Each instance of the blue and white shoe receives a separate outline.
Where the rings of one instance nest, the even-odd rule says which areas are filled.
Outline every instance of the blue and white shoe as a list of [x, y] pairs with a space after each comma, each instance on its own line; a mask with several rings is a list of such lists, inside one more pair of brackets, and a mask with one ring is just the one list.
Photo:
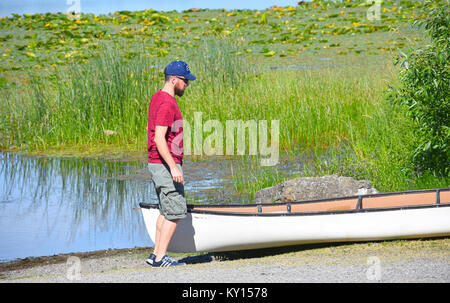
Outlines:
[[168, 255], [166, 255], [159, 261], [155, 261], [154, 259], [152, 266], [155, 267], [166, 267], [173, 266], [186, 265], [186, 263], [178, 262], [168, 257]]
[[155, 263], [156, 255], [154, 254], [152, 252], [146, 261], [149, 265], [153, 265], [154, 261]]

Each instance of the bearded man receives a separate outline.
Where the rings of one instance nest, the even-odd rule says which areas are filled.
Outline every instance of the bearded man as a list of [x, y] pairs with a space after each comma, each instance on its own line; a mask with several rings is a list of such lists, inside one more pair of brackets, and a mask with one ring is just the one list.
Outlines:
[[181, 97], [191, 81], [197, 79], [190, 71], [188, 65], [182, 61], [174, 61], [167, 65], [164, 71], [165, 79], [164, 87], [153, 95], [149, 104], [148, 127], [148, 166], [159, 201], [160, 216], [157, 221], [154, 251], [146, 261], [154, 267], [185, 265], [168, 257], [166, 253], [168, 246], [177, 226], [178, 221], [186, 216], [187, 208], [184, 193], [182, 164], [183, 158], [183, 139], [182, 116], [175, 96]]

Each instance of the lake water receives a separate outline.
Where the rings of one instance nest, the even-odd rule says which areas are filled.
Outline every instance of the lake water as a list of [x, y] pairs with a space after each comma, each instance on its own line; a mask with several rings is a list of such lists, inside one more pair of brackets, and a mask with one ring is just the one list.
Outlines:
[[[140, 202], [158, 203], [145, 161], [127, 160], [115, 161], [104, 159], [90, 159], [30, 157], [7, 153], [0, 153], [0, 262], [13, 260], [19, 258], [45, 256], [66, 253], [137, 247], [147, 247], [153, 245], [146, 231], [139, 206]], [[186, 193], [197, 202], [206, 203], [213, 201], [232, 202], [238, 198], [230, 194], [231, 183], [229, 161], [216, 159], [209, 161], [197, 161], [194, 165], [187, 160], [183, 166], [186, 180], [185, 185]]]
[[26, 13], [30, 14], [51, 12], [54, 13], [58, 12], [77, 11], [83, 13], [106, 14], [117, 11], [124, 10], [134, 11], [152, 9], [160, 11], [170, 11], [174, 10], [181, 11], [192, 8], [219, 9], [223, 8], [228, 10], [237, 9], [263, 9], [268, 8], [274, 5], [281, 6], [297, 6], [297, 0], [254, 0], [240, 1], [236, 0], [220, 1], [192, 0], [174, 0], [170, 1], [150, 0], [55, 0], [0, 0], [0, 17], [5, 16], [11, 16], [12, 13], [22, 14]]

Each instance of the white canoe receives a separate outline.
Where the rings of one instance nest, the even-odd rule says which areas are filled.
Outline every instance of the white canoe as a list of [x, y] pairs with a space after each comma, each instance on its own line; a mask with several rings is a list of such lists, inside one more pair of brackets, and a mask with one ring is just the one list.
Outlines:
[[[326, 242], [366, 241], [447, 236], [450, 235], [450, 187], [440, 189], [424, 190], [366, 195], [323, 200], [267, 204], [223, 205], [188, 205], [188, 213], [186, 218], [180, 221], [167, 250], [174, 252], [227, 251]], [[159, 215], [159, 209], [157, 204], [140, 203], [145, 225], [153, 243], [155, 238], [156, 221]]]

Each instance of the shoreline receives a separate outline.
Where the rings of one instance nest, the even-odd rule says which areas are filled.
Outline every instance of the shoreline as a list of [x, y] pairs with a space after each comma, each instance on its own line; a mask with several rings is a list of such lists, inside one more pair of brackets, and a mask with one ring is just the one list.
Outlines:
[[134, 247], [136, 248], [113, 249], [101, 250], [86, 252], [79, 252], [67, 253], [45, 256], [31, 257], [21, 258], [9, 261], [4, 262], [0, 262], [0, 273], [5, 271], [18, 270], [30, 268], [37, 266], [40, 266], [56, 264], [65, 263], [69, 257], [74, 256], [80, 258], [81, 260], [86, 259], [92, 259], [105, 258], [124, 255], [134, 253], [132, 254], [148, 252], [149, 253], [153, 250], [152, 247]]
[[[371, 266], [380, 266], [382, 282], [450, 282], [450, 237], [424, 239], [342, 243], [327, 243], [281, 247], [242, 251], [211, 253], [168, 253], [173, 258], [187, 263], [187, 265], [163, 270], [150, 267], [145, 261], [152, 248], [146, 247], [97, 251], [85, 253], [62, 254], [53, 256], [21, 259], [16, 261], [0, 263], [0, 283], [9, 282], [112, 282], [200, 282], [357, 282], [373, 282], [369, 275]], [[68, 261], [71, 256], [79, 258], [81, 269], [80, 277], [74, 281], [67, 276], [72, 265]]]

